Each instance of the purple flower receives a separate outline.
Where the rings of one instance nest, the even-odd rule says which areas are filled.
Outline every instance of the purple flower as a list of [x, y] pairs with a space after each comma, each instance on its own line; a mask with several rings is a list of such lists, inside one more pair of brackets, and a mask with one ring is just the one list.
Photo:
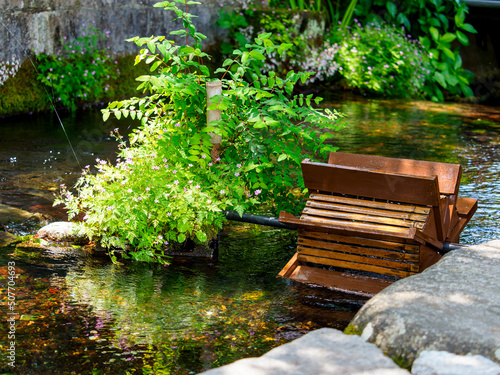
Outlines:
[[241, 164], [237, 164], [237, 168], [241, 168], [242, 165]]
[[142, 197], [138, 197], [137, 199], [138, 201], [142, 201], [143, 198]]
[[225, 194], [225, 190], [221, 190], [220, 193], [221, 194]]
[[176, 184], [179, 184], [179, 182], [180, 181], [176, 180], [175, 179], [174, 184], [178, 185]]
[[254, 193], [256, 196], [260, 194], [262, 191], [263, 190], [259, 189], [254, 192]]
[[182, 125], [180, 123], [176, 123], [175, 126], [175, 127], [179, 127]]
[[204, 153], [202, 156], [202, 159], [205, 159], [206, 157], [206, 155]]
[[236, 178], [237, 177], [241, 174], [237, 172], [235, 174]]
[[131, 221], [128, 219], [126, 219], [125, 222], [127, 224]]
[[168, 212], [167, 215], [168, 216], [170, 217], [172, 215], [171, 212]]

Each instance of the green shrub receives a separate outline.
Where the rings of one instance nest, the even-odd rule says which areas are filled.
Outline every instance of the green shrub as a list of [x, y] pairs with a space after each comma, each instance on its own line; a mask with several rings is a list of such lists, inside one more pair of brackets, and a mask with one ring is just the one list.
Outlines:
[[279, 75], [285, 75], [289, 70], [312, 72], [308, 84], [318, 80], [325, 80], [331, 78], [336, 72], [338, 65], [333, 59], [337, 51], [337, 46], [331, 45], [323, 40], [324, 28], [323, 14], [316, 12], [306, 13], [281, 9], [270, 9], [266, 10], [242, 10], [238, 13], [234, 11], [227, 13], [221, 11], [217, 26], [229, 29], [229, 36], [231, 43], [222, 43], [222, 52], [230, 55], [235, 48], [243, 51], [247, 50], [246, 45], [254, 40], [261, 33], [272, 33], [271, 39], [274, 44], [286, 44], [289, 48], [282, 53], [272, 52], [267, 60], [255, 62], [254, 68], [258, 68], [265, 72], [273, 71]]
[[[67, 107], [74, 112], [78, 103], [94, 101], [110, 88], [106, 83], [113, 77], [116, 77], [119, 73], [118, 69], [111, 64], [113, 60], [105, 51], [96, 47], [99, 41], [106, 37], [94, 27], [89, 27], [82, 35], [68, 44], [64, 38], [61, 42], [65, 53], [61, 56], [55, 56], [42, 53], [38, 56], [38, 79], [50, 88], [52, 97], [56, 104]], [[119, 64], [114, 59], [114, 64]]]
[[406, 32], [411, 34], [418, 38], [422, 46], [426, 49], [431, 67], [428, 80], [424, 89], [428, 98], [434, 101], [444, 101], [444, 91], [452, 95], [471, 97], [473, 93], [469, 85], [473, 79], [473, 73], [462, 68], [462, 59], [460, 55], [460, 45], [468, 46], [469, 42], [466, 32], [477, 33], [471, 24], [465, 22], [468, 9], [466, 1], [429, 0], [431, 1], [407, 0], [395, 2], [383, 0], [359, 0], [355, 13], [361, 23], [366, 24], [373, 22], [379, 23], [383, 21], [405, 28]]
[[339, 51], [336, 55], [336, 61], [340, 65], [339, 71], [346, 80], [348, 86], [357, 88], [363, 92], [399, 97], [417, 97], [423, 95], [426, 81], [431, 72], [431, 66], [426, 57], [426, 53], [418, 41], [411, 40], [401, 30], [386, 24], [371, 24], [363, 28], [360, 23], [356, 23], [352, 28], [346, 29], [342, 28], [332, 34], [332, 40], [339, 44]]
[[[306, 157], [323, 160], [334, 147], [323, 143], [339, 128], [339, 113], [313, 108], [322, 99], [311, 96], [292, 96], [294, 85], [299, 81], [305, 82], [309, 74], [289, 72], [284, 79], [271, 72], [267, 76], [251, 67], [265, 60], [265, 55], [285, 52], [288, 45], [274, 45], [270, 33], [259, 35], [246, 51], [236, 50], [214, 74], [219, 75], [224, 92], [207, 105], [205, 84], [210, 80], [210, 71], [203, 61], [210, 58], [200, 47], [205, 36], [197, 32], [191, 20], [192, 16], [168, 1], [154, 5], [174, 12], [182, 21], [185, 28], [171, 33], [192, 38], [195, 44], [179, 46], [164, 37], [132, 38], [142, 49], [135, 63], [146, 62], [156, 74], [137, 77], [139, 88], [148, 96], [111, 103], [103, 113], [105, 121], [111, 115], [140, 120], [141, 125], [131, 134], [129, 144], [116, 134], [120, 142], [119, 160], [116, 165], [98, 159], [96, 175], [87, 168], [77, 185], [77, 195], [63, 187], [58, 202], [65, 203], [72, 217], [81, 212], [85, 213], [83, 228], [88, 235], [99, 238], [106, 246], [132, 246], [131, 256], [140, 260], [160, 259], [163, 249], [171, 243], [192, 239], [196, 242], [205, 242], [214, 236], [225, 220], [223, 210], [232, 209], [241, 214], [264, 206], [276, 213], [283, 209], [296, 213], [300, 211], [304, 202], [300, 188], [304, 187], [300, 171], [300, 163]], [[212, 134], [222, 136], [218, 157], [212, 154]], [[221, 110], [221, 119], [207, 124], [206, 110]], [[249, 84], [243, 76], [252, 77]]]

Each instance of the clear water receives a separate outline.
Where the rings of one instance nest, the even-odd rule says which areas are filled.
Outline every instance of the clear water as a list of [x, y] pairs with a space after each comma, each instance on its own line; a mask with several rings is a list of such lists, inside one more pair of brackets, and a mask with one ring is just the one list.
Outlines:
[[[58, 249], [5, 248], [0, 251], [0, 271], [4, 288], [7, 261], [15, 261], [18, 278], [16, 342], [16, 374], [123, 374], [127, 373], [176, 374], [192, 374], [250, 356], [257, 356], [310, 330], [325, 326], [343, 329], [366, 300], [323, 289], [294, 283], [275, 277], [295, 251], [295, 236], [293, 232], [231, 222], [221, 235], [219, 262], [207, 260], [176, 262], [169, 266], [133, 263], [115, 267], [106, 257], [92, 257], [83, 252]], [[346, 114], [347, 125], [333, 141], [341, 151], [460, 163], [464, 168], [461, 195], [479, 199], [479, 209], [464, 233], [461, 242], [473, 244], [499, 238], [498, 215], [500, 200], [498, 185], [500, 130], [500, 109], [470, 105], [445, 105], [422, 102], [347, 99], [332, 100], [330, 105]], [[63, 181], [69, 185], [76, 180], [79, 171], [59, 125], [50, 117], [0, 120], [0, 202], [24, 209], [49, 208], [53, 193]], [[98, 113], [86, 112], [73, 119], [63, 119], [82, 166], [93, 163], [95, 158], [112, 158], [116, 145], [108, 133], [115, 127], [120, 127], [122, 133], [133, 127], [132, 123], [102, 123]], [[0, 328], [0, 373], [7, 372], [5, 357], [7, 326], [4, 322]], [[35, 231], [35, 226], [9, 228], [26, 232]]]

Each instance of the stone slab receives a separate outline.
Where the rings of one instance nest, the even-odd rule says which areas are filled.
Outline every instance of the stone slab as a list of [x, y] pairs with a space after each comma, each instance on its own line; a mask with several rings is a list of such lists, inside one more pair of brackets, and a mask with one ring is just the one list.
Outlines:
[[500, 365], [480, 355], [469, 355], [465, 356], [453, 354], [443, 351], [423, 351], [414, 362], [412, 368], [412, 375], [496, 375], [500, 375]]
[[340, 331], [328, 328], [324, 328], [311, 332], [291, 342], [273, 349], [261, 357], [242, 359], [231, 364], [207, 371], [201, 374], [212, 375], [234, 375], [238, 374], [251, 375], [349, 375], [409, 375], [408, 371], [401, 369], [390, 359], [384, 356], [382, 352], [374, 345], [365, 342], [359, 337], [355, 335], [345, 335]]
[[453, 251], [445, 256], [437, 263], [420, 274], [398, 281], [368, 301], [356, 315], [351, 324], [354, 329], [362, 333], [361, 337], [371, 343], [375, 344], [391, 357], [409, 367], [422, 351], [427, 350], [445, 351], [461, 355], [472, 354], [481, 355], [500, 364], [500, 239], [483, 244]]
[[21, 209], [3, 204], [0, 203], [0, 225], [3, 225], [11, 223], [21, 223], [26, 221], [30, 219], [34, 219], [38, 221], [42, 219], [41, 215], [32, 213]]

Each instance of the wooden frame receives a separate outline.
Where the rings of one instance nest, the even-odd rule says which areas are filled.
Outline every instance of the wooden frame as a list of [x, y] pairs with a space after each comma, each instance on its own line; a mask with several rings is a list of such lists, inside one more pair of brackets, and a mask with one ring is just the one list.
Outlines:
[[469, 198], [457, 198], [462, 170], [460, 165], [331, 152], [328, 164], [312, 162], [306, 159], [302, 163], [303, 181], [311, 194], [300, 218], [281, 211], [279, 221], [295, 226], [299, 232], [297, 253], [280, 272], [279, 276], [362, 294], [374, 294], [395, 280], [418, 273], [438, 261], [445, 241], [458, 242], [459, 235], [477, 208], [477, 201]]

